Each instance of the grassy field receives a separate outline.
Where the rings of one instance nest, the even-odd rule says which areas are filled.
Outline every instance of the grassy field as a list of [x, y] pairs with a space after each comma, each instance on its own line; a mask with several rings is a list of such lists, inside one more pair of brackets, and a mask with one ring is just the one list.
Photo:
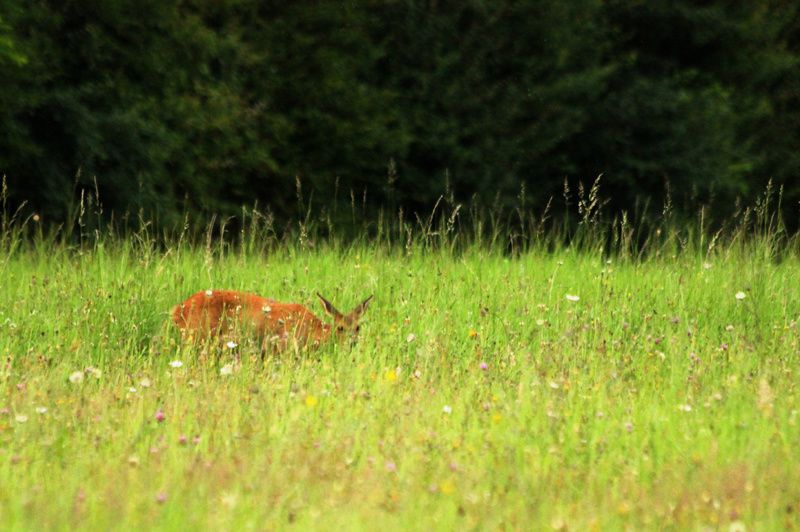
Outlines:
[[[800, 263], [795, 252], [739, 242], [638, 258], [561, 245], [509, 254], [483, 245], [440, 246], [287, 244], [268, 247], [175, 244], [160, 248], [142, 235], [69, 246], [41, 236], [28, 242], [7, 232], [0, 258], [0, 523], [3, 529], [343, 529], [678, 529], [765, 530], [800, 526], [800, 404], [797, 387], [800, 355]], [[331, 346], [312, 352], [263, 357], [243, 338], [235, 348], [198, 349], [184, 344], [168, 319], [169, 309], [193, 292], [210, 288], [234, 288], [305, 304], [323, 316], [313, 293], [318, 290], [344, 309], [375, 293], [355, 348]]]

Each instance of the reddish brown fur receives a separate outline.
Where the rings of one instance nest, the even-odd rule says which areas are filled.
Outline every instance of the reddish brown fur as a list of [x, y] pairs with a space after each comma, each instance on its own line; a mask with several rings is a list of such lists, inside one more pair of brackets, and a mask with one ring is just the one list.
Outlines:
[[185, 332], [204, 338], [216, 335], [225, 336], [240, 334], [252, 334], [261, 341], [264, 346], [270, 344], [280, 349], [295, 341], [297, 345], [318, 345], [330, 339], [333, 330], [339, 336], [348, 331], [354, 337], [358, 331], [358, 320], [366, 308], [371, 297], [359, 305], [350, 313], [345, 315], [336, 310], [327, 300], [319, 296], [326, 311], [333, 317], [335, 329], [315, 316], [312, 312], [302, 305], [293, 303], [283, 303], [253, 294], [228, 290], [210, 290], [195, 293], [179, 305], [173, 308], [172, 317], [175, 324]]

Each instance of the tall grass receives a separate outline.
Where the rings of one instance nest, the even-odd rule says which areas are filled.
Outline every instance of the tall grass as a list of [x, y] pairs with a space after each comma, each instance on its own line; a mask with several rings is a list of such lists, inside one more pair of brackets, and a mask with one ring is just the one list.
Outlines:
[[[429, 217], [391, 213], [364, 224], [356, 239], [340, 237], [335, 223], [311, 212], [287, 229], [258, 209], [245, 209], [239, 221], [212, 220], [201, 228], [191, 221], [169, 232], [142, 221], [129, 233], [97, 214], [97, 202], [78, 205], [72, 227], [43, 229], [40, 222], [3, 213], [0, 264], [0, 522], [8, 529], [346, 528], [506, 528], [515, 529], [730, 528], [773, 529], [799, 525], [800, 479], [797, 381], [800, 301], [797, 239], [771, 214], [777, 193], [770, 191], [727, 223], [710, 225], [701, 209], [695, 221], [678, 220], [666, 206], [658, 216], [624, 214], [606, 219], [597, 187], [586, 187], [570, 217], [456, 205], [445, 197]], [[183, 343], [168, 319], [168, 309], [194, 291], [209, 288], [241, 289], [313, 306], [315, 290], [345, 308], [374, 292], [358, 344], [264, 357], [243, 339], [236, 347], [197, 348]]]

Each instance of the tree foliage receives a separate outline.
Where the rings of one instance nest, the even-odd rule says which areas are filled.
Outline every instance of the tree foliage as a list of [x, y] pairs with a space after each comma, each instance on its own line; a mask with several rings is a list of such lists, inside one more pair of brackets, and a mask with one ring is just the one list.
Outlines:
[[451, 0], [293, 1], [220, 0], [216, 2], [163, 0], [45, 1], [6, 0], [0, 21], [0, 172], [8, 177], [12, 202], [24, 202], [54, 221], [63, 219], [83, 188], [97, 188], [108, 213], [144, 210], [163, 221], [175, 220], [187, 208], [231, 216], [244, 204], [268, 205], [278, 216], [297, 215], [296, 182], [325, 208], [365, 197], [368, 204], [427, 210], [447, 188], [456, 197], [513, 203], [523, 186], [538, 207], [560, 192], [564, 179], [589, 182], [602, 172], [605, 191], [616, 208], [627, 209], [637, 197], [660, 198], [667, 183], [682, 196], [733, 198], [756, 193], [770, 178], [785, 186], [789, 206], [800, 200], [799, 7], [784, 1], [725, 2], [582, 0], [572, 2]]

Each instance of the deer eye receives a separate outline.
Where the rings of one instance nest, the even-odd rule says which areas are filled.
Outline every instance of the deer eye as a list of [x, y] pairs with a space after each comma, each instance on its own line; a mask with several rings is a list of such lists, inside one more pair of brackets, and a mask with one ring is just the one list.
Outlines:
[[339, 325], [336, 327], [336, 331], [342, 333], [340, 332], [344, 332], [345, 328], [343, 325]]
[[360, 331], [360, 325], [358, 325], [354, 328], [354, 332], [357, 333]]

